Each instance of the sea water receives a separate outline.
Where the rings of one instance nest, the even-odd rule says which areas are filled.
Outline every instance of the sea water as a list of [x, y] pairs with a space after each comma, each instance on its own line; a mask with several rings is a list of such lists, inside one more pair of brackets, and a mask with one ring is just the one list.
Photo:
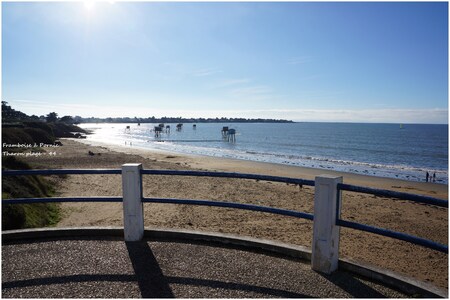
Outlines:
[[[81, 124], [81, 127], [93, 131], [86, 139], [100, 142], [176, 152], [274, 163], [339, 171], [376, 176], [404, 179], [414, 181], [425, 181], [425, 175], [427, 171], [431, 176], [435, 173], [437, 183], [448, 183], [448, 125], [401, 124], [313, 123], [197, 123], [195, 127], [189, 123], [185, 123], [180, 131], [176, 131], [176, 124], [164, 124], [171, 127], [170, 133], [163, 132], [160, 137], [155, 137], [154, 127], [158, 124], [89, 123]], [[236, 142], [230, 142], [223, 138], [221, 131], [224, 126], [236, 129]]]

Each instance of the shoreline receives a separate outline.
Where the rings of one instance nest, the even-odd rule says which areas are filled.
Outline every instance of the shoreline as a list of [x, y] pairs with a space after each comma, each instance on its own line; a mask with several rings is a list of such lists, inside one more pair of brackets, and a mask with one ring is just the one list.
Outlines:
[[[381, 140], [361, 147], [354, 144], [346, 150], [345, 144], [340, 144], [334, 149], [324, 149], [320, 147], [313, 152], [309, 141], [301, 144], [285, 141], [287, 145], [278, 148], [278, 139], [271, 139], [253, 144], [256, 140], [247, 138], [234, 146], [203, 143], [199, 146], [194, 143], [176, 143], [177, 140], [196, 140], [199, 134], [207, 140], [214, 134], [213, 127], [206, 127], [202, 132], [188, 131], [184, 133], [177, 132], [174, 136], [167, 134], [168, 143], [157, 143], [158, 139], [147, 133], [148, 128], [131, 127], [129, 134], [122, 133], [121, 126], [110, 125], [93, 128], [85, 127], [92, 130], [92, 134], [87, 137], [89, 142], [99, 142], [124, 146], [125, 141], [133, 143], [133, 147], [138, 147], [151, 151], [158, 150], [176, 153], [180, 155], [193, 155], [208, 156], [218, 158], [229, 158], [247, 161], [272, 163], [282, 165], [318, 169], [324, 172], [331, 171], [347, 174], [366, 175], [373, 177], [396, 179], [415, 182], [424, 182], [427, 171], [431, 176], [436, 175], [434, 183], [448, 185], [448, 164], [441, 165], [445, 160], [428, 157], [428, 153], [422, 157], [420, 152], [412, 151], [408, 148], [400, 147], [393, 149], [392, 138], [398, 136], [389, 131], [390, 139], [386, 147], [374, 146], [385, 143]], [[298, 152], [295, 147], [306, 148]], [[261, 133], [257, 133], [258, 140], [262, 138]], [[248, 131], [253, 132], [255, 128], [247, 128]]]
[[413, 193], [440, 198], [444, 200], [448, 200], [448, 184], [416, 181], [412, 181], [401, 179], [361, 174], [307, 167], [289, 165], [232, 158], [215, 157], [211, 156], [196, 154], [189, 154], [171, 151], [134, 146], [110, 144], [86, 139], [63, 139], [66, 140], [71, 140], [95, 147], [105, 147], [112, 151], [128, 154], [138, 155], [147, 158], [155, 156], [171, 156], [170, 162], [187, 163], [193, 167], [201, 169], [229, 172], [253, 173], [267, 175], [298, 178], [312, 180], [317, 176], [325, 174], [335, 176], [343, 176], [344, 183], [368, 187]]

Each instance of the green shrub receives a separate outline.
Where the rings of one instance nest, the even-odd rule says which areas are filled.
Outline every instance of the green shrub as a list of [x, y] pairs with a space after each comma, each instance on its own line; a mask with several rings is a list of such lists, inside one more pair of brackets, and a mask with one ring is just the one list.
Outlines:
[[77, 126], [59, 122], [55, 123], [50, 123], [49, 125], [52, 129], [56, 137], [74, 137], [76, 136], [72, 133], [74, 132], [78, 132], [85, 133], [87, 132], [81, 128]]
[[[2, 230], [9, 230], [16, 229], [25, 228], [26, 218], [25, 210], [23, 205], [13, 205], [2, 205]], [[8, 197], [6, 193], [2, 193], [3, 198]]]
[[2, 143], [11, 144], [15, 144], [19, 143], [26, 144], [33, 144], [34, 142], [33, 138], [27, 133], [25, 132], [23, 128], [13, 127], [7, 128], [3, 127], [2, 130]]
[[66, 137], [71, 138], [76, 137], [72, 132], [87, 133], [85, 130], [74, 125], [59, 122], [55, 123], [47, 123], [36, 121], [27, 121], [20, 123], [14, 123], [4, 124], [2, 127], [2, 142], [9, 144], [27, 144], [42, 143], [49, 144], [54, 143], [55, 139], [61, 137]]
[[27, 175], [25, 176], [5, 176], [2, 179], [2, 192], [5, 192], [13, 198], [21, 198], [44, 197], [50, 196], [53, 194], [54, 190], [50, 184], [45, 179], [40, 176], [34, 176]]
[[31, 136], [34, 142], [38, 144], [41, 143], [49, 144], [53, 144], [55, 140], [55, 137], [42, 129], [38, 128], [34, 128], [26, 127], [24, 130], [27, 134]]
[[[2, 205], [2, 226], [3, 230], [25, 228], [42, 227], [56, 224], [60, 218], [59, 205], [54, 203], [37, 203], [35, 204], [12, 204]], [[54, 195], [54, 190], [50, 183], [40, 176], [2, 176], [2, 195], [3, 199], [18, 198], [47, 197]], [[31, 169], [31, 166], [24, 162], [10, 156], [2, 159], [2, 169], [13, 169], [17, 170], [24, 169]]]
[[31, 169], [31, 166], [27, 163], [23, 161], [19, 160], [14, 157], [10, 156], [6, 156], [8, 157], [2, 157], [2, 169], [19, 170], [26, 170]]
[[38, 121], [27, 121], [23, 122], [24, 126], [28, 127], [41, 129], [48, 133], [49, 135], [54, 136], [54, 134], [52, 128], [47, 123]]
[[27, 228], [39, 228], [54, 225], [60, 220], [60, 210], [58, 205], [54, 203], [36, 203], [34, 204], [16, 204], [2, 205], [2, 229], [7, 230]]

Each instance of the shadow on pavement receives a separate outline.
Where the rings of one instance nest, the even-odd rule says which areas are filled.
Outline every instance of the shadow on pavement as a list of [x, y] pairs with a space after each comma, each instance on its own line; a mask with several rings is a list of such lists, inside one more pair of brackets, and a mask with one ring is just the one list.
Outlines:
[[260, 293], [267, 296], [274, 296], [284, 298], [312, 298], [311, 296], [294, 292], [287, 291], [283, 290], [270, 288], [244, 284], [239, 283], [221, 282], [223, 281], [209, 280], [192, 278], [180, 277], [166, 277], [170, 283], [187, 285], [200, 286], [205, 286], [211, 288], [217, 288], [231, 290], [237, 290], [251, 292]]
[[358, 298], [386, 298], [386, 296], [377, 291], [371, 287], [365, 284], [353, 276], [345, 272], [337, 271], [330, 275], [322, 274], [318, 272], [317, 273], [340, 288], [348, 293], [353, 297]]
[[264, 295], [268, 295], [285, 298], [311, 298], [311, 296], [283, 290], [238, 283], [222, 282], [222, 281], [170, 276], [165, 277], [160, 267], [158, 262], [146, 241], [139, 242], [126, 242], [126, 244], [142, 296], [144, 298], [170, 298], [175, 297], [168, 283], [175, 284], [189, 285], [196, 286], [202, 286], [214, 289], [221, 288], [219, 289], [236, 290], [259, 293]]
[[72, 275], [55, 277], [35, 278], [31, 279], [21, 280], [6, 282], [2, 282], [2, 289], [22, 288], [34, 286], [38, 286], [59, 284], [89, 282], [96, 282], [100, 281], [107, 282], [135, 282], [136, 280], [135, 275], [109, 274], [79, 274], [77, 275]]
[[141, 294], [142, 298], [173, 298], [175, 297], [151, 249], [146, 241], [140, 241], [136, 242], [126, 242], [126, 246], [129, 254]]

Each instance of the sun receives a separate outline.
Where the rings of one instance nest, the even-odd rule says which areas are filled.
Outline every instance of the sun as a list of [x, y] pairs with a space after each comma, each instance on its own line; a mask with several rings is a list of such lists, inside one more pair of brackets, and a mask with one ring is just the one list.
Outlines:
[[87, 0], [89, 1], [84, 1], [84, 5], [85, 9], [89, 12], [92, 12], [93, 11], [95, 6], [95, 3], [96, 2], [92, 1]]

